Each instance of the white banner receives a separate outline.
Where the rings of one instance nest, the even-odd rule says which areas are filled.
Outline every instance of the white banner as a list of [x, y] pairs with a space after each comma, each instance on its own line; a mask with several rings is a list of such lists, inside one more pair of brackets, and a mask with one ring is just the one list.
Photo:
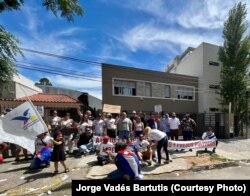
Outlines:
[[215, 148], [216, 146], [216, 140], [201, 140], [185, 141], [177, 141], [169, 140], [168, 143], [168, 149], [185, 149], [202, 148]]
[[0, 139], [6, 142], [17, 144], [22, 147], [26, 149], [32, 153], [34, 153], [35, 149], [35, 147], [34, 142], [37, 136], [38, 135], [45, 132], [48, 132], [48, 129], [37, 110], [35, 108], [32, 103], [28, 102], [26, 102], [16, 108], [0, 119]]
[[[98, 145], [103, 141], [103, 137], [101, 136], [93, 136], [93, 145]], [[110, 142], [113, 144], [114, 144], [119, 141], [122, 142], [126, 142], [126, 139], [122, 139], [110, 138], [109, 141]], [[131, 140], [133, 144], [136, 140], [137, 139], [131, 139]]]

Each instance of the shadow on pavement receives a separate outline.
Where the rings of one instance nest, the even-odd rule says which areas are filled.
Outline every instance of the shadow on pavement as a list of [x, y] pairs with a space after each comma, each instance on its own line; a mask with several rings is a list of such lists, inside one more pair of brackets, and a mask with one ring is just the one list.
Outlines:
[[8, 170], [0, 173], [8, 173], [15, 172], [23, 170], [27, 170], [30, 168], [26, 166], [24, 167], [19, 168]]
[[28, 176], [24, 178], [25, 182], [19, 185], [20, 186], [28, 183], [33, 182], [40, 179], [44, 178], [53, 177], [54, 175], [50, 172], [42, 172], [44, 173], [39, 173], [34, 175]]

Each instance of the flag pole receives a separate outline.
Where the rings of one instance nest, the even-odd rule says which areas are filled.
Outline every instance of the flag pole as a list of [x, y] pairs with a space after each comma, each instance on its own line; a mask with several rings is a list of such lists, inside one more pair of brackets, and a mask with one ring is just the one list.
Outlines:
[[26, 97], [26, 98], [29, 102], [31, 105], [31, 106], [35, 112], [39, 119], [42, 123], [46, 129], [47, 130], [43, 131], [49, 133], [50, 136], [50, 134], [47, 126], [40, 114], [35, 107], [32, 102], [29, 98], [22, 86], [23, 85], [21, 85], [18, 83], [17, 83], [21, 88]]

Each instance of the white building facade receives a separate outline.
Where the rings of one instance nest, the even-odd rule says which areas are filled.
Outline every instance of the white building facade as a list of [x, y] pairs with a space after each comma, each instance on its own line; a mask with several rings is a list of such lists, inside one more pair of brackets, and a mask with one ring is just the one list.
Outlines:
[[173, 61], [167, 68], [166, 72], [199, 77], [198, 78], [198, 113], [211, 112], [218, 112], [221, 110], [220, 101], [219, 89], [220, 85], [220, 76], [221, 64], [218, 60], [218, 54], [219, 46], [207, 43], [202, 43], [196, 48], [192, 48], [190, 47], [180, 55], [175, 57]]

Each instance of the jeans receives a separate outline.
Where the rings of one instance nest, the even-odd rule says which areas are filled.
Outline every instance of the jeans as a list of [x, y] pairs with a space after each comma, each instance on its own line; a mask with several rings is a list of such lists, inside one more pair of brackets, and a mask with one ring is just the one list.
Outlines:
[[130, 131], [126, 130], [119, 130], [119, 139], [128, 139], [130, 136]]
[[166, 154], [166, 160], [169, 160], [169, 155], [167, 147], [168, 145], [168, 139], [166, 135], [164, 138], [162, 138], [159, 142], [158, 140], [157, 149], [158, 163], [161, 163], [161, 152], [162, 146]]
[[81, 145], [79, 148], [80, 153], [85, 153], [93, 149], [93, 143], [89, 143], [87, 144]]

